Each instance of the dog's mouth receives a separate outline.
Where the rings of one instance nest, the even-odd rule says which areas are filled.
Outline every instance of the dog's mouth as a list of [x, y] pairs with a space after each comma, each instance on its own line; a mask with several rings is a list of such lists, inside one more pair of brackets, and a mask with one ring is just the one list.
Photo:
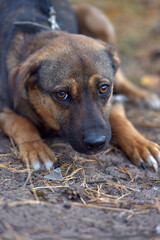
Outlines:
[[71, 145], [75, 151], [80, 152], [78, 153], [82, 153], [88, 155], [93, 155], [103, 151], [107, 150], [109, 143], [105, 143], [105, 144], [100, 146], [94, 147], [94, 150], [93, 147], [87, 146], [87, 147], [85, 146], [83, 147], [77, 144], [76, 145], [74, 144], [75, 145], [71, 144]]

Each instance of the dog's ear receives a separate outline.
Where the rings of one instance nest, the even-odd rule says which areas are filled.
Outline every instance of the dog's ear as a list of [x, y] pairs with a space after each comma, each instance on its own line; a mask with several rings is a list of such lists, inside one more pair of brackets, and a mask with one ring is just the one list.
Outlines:
[[115, 74], [120, 64], [120, 60], [118, 56], [118, 54], [117, 47], [115, 45], [108, 43], [106, 45], [105, 43], [106, 50], [108, 55], [112, 62], [112, 66], [114, 71]]
[[24, 62], [23, 64], [16, 67], [12, 69], [9, 75], [9, 79], [11, 92], [13, 96], [13, 100], [14, 108], [16, 108], [19, 102], [21, 97], [24, 90], [24, 88], [27, 82], [33, 82], [36, 77], [36, 72], [39, 66], [39, 62], [37, 61], [31, 61], [29, 64], [27, 60], [27, 62]]
[[105, 52], [106, 50], [107, 54], [109, 57], [112, 63], [112, 67], [114, 71], [114, 75], [118, 69], [118, 68], [120, 64], [120, 60], [118, 56], [118, 52], [117, 48], [114, 44], [110, 43], [107, 43], [102, 40], [98, 40], [100, 44], [104, 46], [105, 48]]

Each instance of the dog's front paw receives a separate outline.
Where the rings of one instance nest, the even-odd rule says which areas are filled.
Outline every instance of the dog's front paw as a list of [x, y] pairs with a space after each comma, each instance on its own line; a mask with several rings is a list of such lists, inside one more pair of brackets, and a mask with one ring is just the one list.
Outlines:
[[152, 92], [143, 90], [141, 94], [137, 99], [137, 101], [146, 106], [147, 107], [154, 109], [160, 109], [160, 97], [153, 93]]
[[53, 164], [56, 162], [56, 158], [54, 154], [50, 148], [44, 143], [42, 141], [38, 141], [36, 142], [27, 142], [19, 145], [20, 157], [20, 158], [24, 164], [28, 164], [28, 163], [36, 170], [40, 169], [43, 165], [47, 170], [51, 170], [53, 168]]
[[148, 106], [153, 109], [160, 109], [160, 98], [155, 94], [148, 94], [148, 97], [147, 95], [145, 99], [144, 97], [144, 103]]
[[153, 142], [149, 141], [142, 137], [140, 138], [136, 138], [131, 140], [133, 141], [128, 142], [128, 145], [125, 150], [126, 153], [133, 163], [140, 166], [144, 168], [146, 164], [147, 165], [151, 167], [156, 171], [158, 171], [158, 165], [160, 162], [160, 146], [157, 144]]

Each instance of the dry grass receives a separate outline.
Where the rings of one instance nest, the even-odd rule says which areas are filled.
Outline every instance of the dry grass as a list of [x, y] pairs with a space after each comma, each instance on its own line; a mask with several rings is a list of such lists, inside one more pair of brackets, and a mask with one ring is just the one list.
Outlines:
[[[10, 161], [0, 164], [0, 167], [8, 170], [14, 173], [28, 173], [27, 179], [24, 185], [25, 188], [26, 183], [29, 183], [34, 199], [25, 199], [17, 201], [5, 201], [1, 200], [0, 205], [6, 205], [9, 207], [13, 207], [23, 205], [30, 205], [39, 204], [49, 206], [52, 204], [46, 201], [41, 201], [38, 196], [37, 193], [38, 190], [43, 190], [48, 189], [54, 193], [54, 189], [68, 189], [74, 184], [75, 180], [79, 180], [79, 185], [82, 189], [81, 193], [79, 197], [81, 202], [71, 202], [71, 206], [72, 205], [80, 207], [91, 208], [104, 209], [110, 211], [115, 211], [128, 214], [127, 219], [129, 219], [135, 215], [140, 214], [147, 214], [152, 208], [156, 209], [160, 212], [160, 199], [157, 198], [152, 204], [139, 204], [141, 205], [134, 204], [134, 201], [126, 199], [132, 192], [138, 192], [140, 191], [129, 186], [131, 183], [136, 182], [136, 174], [134, 177], [127, 168], [123, 166], [116, 168], [118, 171], [123, 173], [129, 176], [129, 180], [126, 185], [122, 185], [120, 181], [116, 183], [112, 181], [102, 181], [98, 182], [98, 180], [93, 178], [90, 183], [86, 178], [86, 170], [84, 165], [89, 163], [89, 164], [93, 165], [98, 162], [105, 162], [102, 160], [97, 158], [97, 156], [86, 158], [81, 157], [76, 153], [72, 158], [72, 163], [65, 162], [65, 161], [61, 163], [61, 171], [63, 175], [63, 181], [54, 181], [43, 179], [44, 173], [43, 171], [37, 174], [42, 178], [32, 181], [32, 173], [28, 164], [26, 169], [19, 169], [23, 166], [20, 164], [14, 164]], [[19, 156], [18, 152], [13, 142], [11, 140], [12, 146], [12, 153], [0, 154], [0, 158], [7, 157]], [[108, 187], [117, 189], [119, 193], [116, 197], [105, 193]], [[108, 154], [113, 148], [109, 148], [108, 152], [104, 154]], [[142, 185], [146, 186], [152, 181], [150, 181]], [[159, 180], [155, 180], [154, 183], [159, 183]], [[63, 153], [58, 155], [60, 157]], [[91, 185], [93, 186], [88, 186], [88, 184]], [[42, 186], [37, 186], [40, 184]], [[18, 240], [20, 238], [15, 238]]]
[[[134, 201], [129, 200], [124, 198], [130, 195], [130, 192], [137, 192], [139, 191], [128, 186], [125, 186], [119, 183], [111, 182], [107, 182], [103, 184], [98, 184], [94, 187], [88, 187], [86, 184], [84, 187], [83, 183], [86, 182], [85, 175], [85, 171], [82, 167], [80, 168], [72, 165], [66, 164], [62, 166], [62, 170], [66, 168], [64, 180], [60, 182], [55, 182], [51, 181], [41, 180], [41, 184], [43, 182], [44, 186], [34, 187], [34, 186], [31, 180], [31, 176], [29, 168], [27, 169], [28, 173], [28, 177], [32, 191], [34, 195], [35, 200], [31, 199], [22, 200], [18, 201], [4, 202], [2, 200], [1, 204], [5, 204], [9, 207], [13, 207], [23, 205], [30, 205], [39, 204], [48, 206], [52, 203], [44, 201], [40, 201], [37, 195], [37, 190], [44, 189], [48, 189], [54, 192], [54, 190], [59, 188], [64, 189], [70, 188], [70, 182], [78, 178], [80, 173], [83, 177], [81, 184], [83, 187], [83, 191], [80, 196], [81, 202], [72, 202], [70, 204], [78, 207], [93, 208], [102, 209], [110, 211], [119, 212], [122, 214], [128, 214], [127, 219], [129, 219], [135, 215], [140, 214], [148, 214], [152, 209], [156, 209], [160, 212], [160, 199], [156, 198], [154, 203], [150, 204], [134, 204]], [[114, 196], [107, 194], [105, 194], [105, 190], [108, 186], [116, 188], [119, 190], [121, 196]], [[121, 170], [130, 176], [131, 182], [134, 178], [130, 174], [127, 169], [123, 168]], [[67, 175], [68, 171], [70, 173]]]
[[[22, 170], [22, 164], [17, 165], [16, 163], [15, 165], [11, 162], [13, 161], [7, 161], [9, 162], [1, 163], [0, 162], [0, 167], [8, 170], [14, 173], [27, 173], [27, 169], [25, 169], [23, 168]], [[1, 154], [0, 156], [1, 158]]]
[[[11, 153], [4, 153], [0, 154], [0, 158], [2, 159], [8, 159], [10, 160], [0, 163], [0, 168], [5, 169], [13, 173], [23, 174], [27, 174], [27, 178], [23, 186], [24, 190], [27, 182], [33, 194], [30, 199], [22, 199], [15, 201], [4, 201], [1, 196], [0, 205], [11, 208], [19, 206], [32, 205], [42, 205], [50, 207], [54, 205], [49, 201], [39, 197], [38, 192], [40, 190], [50, 190], [54, 194], [55, 190], [61, 189], [65, 190], [75, 185], [75, 182], [78, 182], [78, 186], [82, 189], [78, 199], [69, 203], [75, 207], [89, 208], [98, 209], [115, 212], [126, 216], [126, 220], [130, 220], [134, 216], [142, 214], [149, 214], [155, 208], [160, 215], [160, 198], [156, 198], [151, 203], [135, 204], [133, 197], [129, 199], [131, 194], [140, 192], [136, 179], [137, 175], [132, 173], [125, 166], [113, 167], [118, 171], [126, 175], [128, 178], [124, 186], [120, 181], [116, 182], [103, 179], [98, 179], [93, 176], [89, 180], [88, 176], [91, 166], [93, 167], [99, 163], [103, 170], [103, 165], [108, 162], [95, 156], [85, 157], [80, 157], [77, 153], [70, 157], [70, 161], [62, 161], [60, 166], [63, 177], [63, 181], [55, 181], [47, 180], [43, 178], [48, 172], [41, 171], [37, 173], [33, 172], [30, 167], [24, 168], [19, 161], [11, 161], [10, 158], [19, 158], [19, 152], [11, 139]], [[8, 223], [4, 222], [4, 226], [12, 236], [12, 239], [19, 240], [27, 240], [26, 237], [16, 233], [12, 227]], [[159, 184], [160, 180], [153, 180], [148, 179], [148, 181], [140, 185], [146, 187], [151, 184]], [[57, 156], [61, 159], [64, 154], [70, 154], [71, 148], [67, 147], [67, 152], [57, 153]], [[117, 190], [116, 195], [106, 194], [108, 188]], [[51, 147], [66, 147], [65, 144], [55, 144]], [[118, 151], [117, 149], [109, 148], [105, 155], [112, 151]], [[130, 186], [134, 183], [137, 187], [136, 189]], [[32, 179], [32, 174], [35, 174], [36, 178]]]

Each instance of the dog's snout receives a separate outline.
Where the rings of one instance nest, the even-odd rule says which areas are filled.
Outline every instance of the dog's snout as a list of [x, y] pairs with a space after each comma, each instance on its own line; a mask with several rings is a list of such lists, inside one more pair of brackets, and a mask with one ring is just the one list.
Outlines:
[[102, 135], [103, 136], [92, 137], [94, 136], [89, 136], [84, 138], [84, 142], [88, 150], [93, 151], [97, 151], [104, 147], [104, 146], [106, 142], [106, 137]]

